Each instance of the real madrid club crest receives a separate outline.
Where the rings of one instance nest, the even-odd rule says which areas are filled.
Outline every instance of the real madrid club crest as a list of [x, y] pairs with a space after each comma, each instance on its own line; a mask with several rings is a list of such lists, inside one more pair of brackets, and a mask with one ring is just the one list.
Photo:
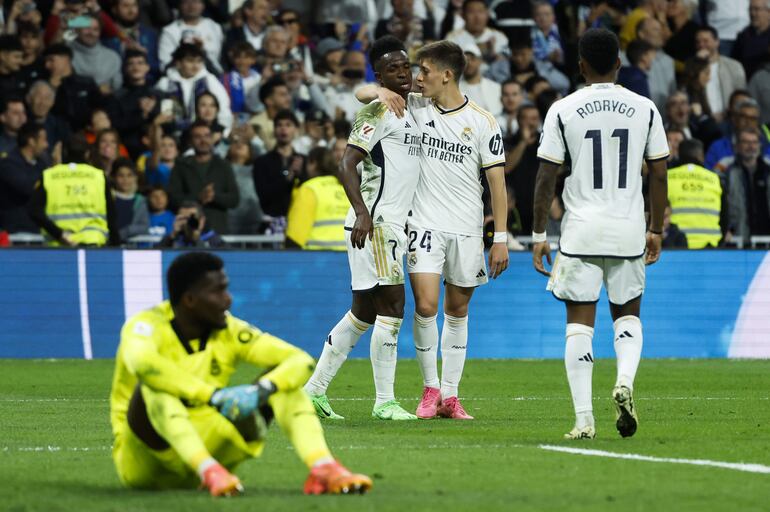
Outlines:
[[417, 262], [417, 256], [415, 252], [413, 252], [409, 254], [408, 260], [408, 264], [411, 266], [415, 266]]
[[472, 138], [472, 132], [471, 128], [467, 127], [465, 127], [461, 135], [462, 140], [466, 142], [471, 142]]
[[401, 266], [399, 262], [393, 262], [391, 272], [394, 277], [399, 278], [401, 277]]

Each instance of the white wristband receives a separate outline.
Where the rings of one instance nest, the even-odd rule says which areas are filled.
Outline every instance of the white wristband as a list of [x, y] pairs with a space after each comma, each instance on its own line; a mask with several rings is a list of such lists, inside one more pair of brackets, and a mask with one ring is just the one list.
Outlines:
[[546, 242], [547, 239], [546, 232], [539, 233], [533, 232], [532, 235], [532, 242], [535, 243], [539, 243]]
[[493, 241], [493, 243], [507, 243], [507, 232], [494, 232]]

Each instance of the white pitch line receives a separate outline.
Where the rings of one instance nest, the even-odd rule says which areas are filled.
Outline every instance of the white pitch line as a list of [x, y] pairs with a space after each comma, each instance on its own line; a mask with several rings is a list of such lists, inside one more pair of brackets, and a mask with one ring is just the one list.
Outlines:
[[770, 466], [753, 463], [734, 463], [701, 459], [690, 459], [658, 457], [628, 453], [619, 453], [600, 450], [575, 448], [553, 445], [537, 445], [541, 449], [551, 451], [580, 455], [612, 458], [650, 462], [682, 464], [715, 467], [753, 473], [770, 474]]
[[45, 446], [10, 447], [6, 446], [2, 448], [2, 452], [9, 452], [13, 451], [20, 452], [63, 452], [61, 451], [74, 452], [101, 451], [111, 450], [113, 446], [80, 447], [64, 447], [53, 445], [47, 445]]

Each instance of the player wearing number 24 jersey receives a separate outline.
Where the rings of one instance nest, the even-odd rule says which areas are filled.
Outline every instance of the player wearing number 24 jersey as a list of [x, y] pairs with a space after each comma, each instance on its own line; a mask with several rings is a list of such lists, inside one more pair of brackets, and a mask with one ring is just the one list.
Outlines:
[[[537, 271], [550, 276], [547, 289], [566, 304], [567, 312], [565, 363], [576, 415], [576, 427], [564, 437], [572, 439], [594, 438], [595, 431], [591, 399], [591, 382], [593, 365], [592, 340], [596, 306], [602, 284], [606, 287], [614, 327], [618, 374], [612, 395], [616, 408], [616, 428], [623, 437], [634, 435], [638, 422], [632, 391], [642, 349], [642, 326], [639, 318], [641, 299], [645, 283], [645, 264], [653, 264], [660, 256], [663, 215], [666, 202], [666, 162], [669, 152], [660, 114], [650, 100], [614, 84], [619, 63], [617, 37], [606, 29], [591, 29], [579, 41], [580, 69], [586, 80], [586, 87], [553, 104], [547, 114], [538, 151], [540, 162], [535, 194], [533, 263]], [[559, 253], [549, 273], [542, 265], [543, 255], [551, 262], [545, 227], [548, 207], [551, 203], [557, 171], [561, 164], [569, 168], [562, 197], [565, 207]], [[646, 227], [642, 189], [642, 167], [645, 160], [650, 172], [650, 225]]]

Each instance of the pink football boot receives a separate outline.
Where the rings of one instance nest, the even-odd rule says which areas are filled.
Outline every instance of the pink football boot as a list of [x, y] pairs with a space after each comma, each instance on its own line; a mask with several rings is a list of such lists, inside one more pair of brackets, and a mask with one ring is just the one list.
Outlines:
[[457, 398], [458, 397], [450, 397], [442, 401], [437, 411], [437, 415], [441, 417], [453, 419], [470, 420], [475, 419], [467, 413]]
[[438, 407], [441, 402], [440, 389], [426, 386], [424, 389], [422, 397], [416, 411], [416, 417], [423, 419], [430, 419], [436, 416]]

